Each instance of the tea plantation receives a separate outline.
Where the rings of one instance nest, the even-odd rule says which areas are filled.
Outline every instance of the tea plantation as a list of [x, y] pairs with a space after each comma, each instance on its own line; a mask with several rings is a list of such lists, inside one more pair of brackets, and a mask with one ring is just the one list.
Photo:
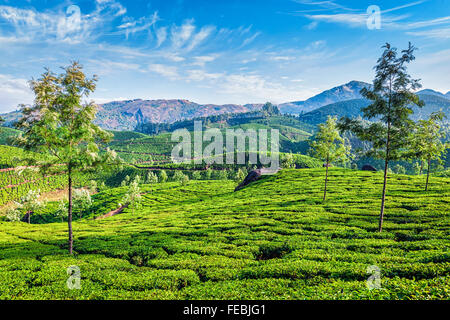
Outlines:
[[[192, 181], [184, 186], [174, 182], [143, 186], [143, 208], [134, 212], [126, 208], [122, 214], [99, 220], [93, 216], [74, 222], [75, 256], [66, 255], [67, 225], [63, 223], [33, 225], [0, 221], [0, 299], [450, 299], [450, 178], [432, 177], [430, 190], [424, 193], [424, 177], [390, 174], [384, 228], [382, 233], [377, 233], [382, 174], [334, 168], [330, 170], [329, 197], [325, 203], [321, 202], [324, 168], [316, 169], [284, 170], [273, 176], [269, 176], [234, 193], [236, 184], [230, 181]], [[115, 209], [126, 188], [115, 188], [94, 196], [94, 206], [104, 210]], [[78, 266], [81, 271], [81, 289], [68, 290], [66, 283], [68, 266]], [[381, 272], [381, 288], [369, 290], [365, 284], [372, 273], [367, 273], [369, 266], [377, 266]], [[99, 209], [94, 216], [107, 213]]]

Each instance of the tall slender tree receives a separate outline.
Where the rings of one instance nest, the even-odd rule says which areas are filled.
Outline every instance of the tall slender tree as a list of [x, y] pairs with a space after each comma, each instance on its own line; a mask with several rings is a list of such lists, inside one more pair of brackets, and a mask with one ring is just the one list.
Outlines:
[[431, 164], [431, 160], [436, 160], [440, 163], [443, 162], [441, 158], [448, 146], [448, 145], [442, 141], [445, 140], [446, 135], [445, 131], [441, 130], [441, 122], [445, 117], [443, 111], [432, 113], [428, 120], [420, 120], [417, 122], [413, 142], [413, 154], [423, 162], [427, 162], [427, 173], [425, 191], [428, 191], [429, 180]]
[[93, 170], [98, 167], [106, 164], [117, 163], [118, 159], [115, 153], [107, 149], [107, 153], [100, 153], [99, 144], [110, 140], [113, 136], [92, 123], [97, 111], [97, 106], [92, 102], [84, 102], [95, 89], [97, 77], [87, 78], [81, 65], [74, 61], [72, 64], [64, 68], [62, 74], [56, 75], [48, 69], [39, 79], [30, 81], [30, 86], [35, 96], [34, 104], [30, 106], [21, 105], [22, 117], [17, 123], [17, 127], [24, 133], [16, 139], [16, 144], [25, 149], [44, 153], [49, 155], [48, 159], [39, 163], [40, 170], [46, 171], [55, 166], [63, 164], [68, 175], [68, 245], [69, 253], [72, 254], [73, 250], [72, 214], [73, 200], [72, 194], [74, 172]]
[[326, 170], [323, 200], [324, 202], [326, 199], [329, 167], [332, 162], [339, 161], [345, 162], [350, 152], [350, 145], [345, 142], [344, 138], [341, 137], [337, 128], [337, 118], [328, 116], [326, 123], [317, 125], [319, 129], [315, 141], [311, 145], [311, 153], [316, 157], [324, 161], [325, 161]]
[[365, 155], [384, 159], [384, 178], [378, 232], [382, 231], [385, 207], [389, 161], [404, 159], [411, 145], [411, 133], [414, 127], [414, 123], [409, 117], [413, 113], [412, 105], [423, 107], [423, 102], [413, 92], [421, 87], [419, 80], [412, 79], [407, 72], [406, 65], [415, 59], [413, 54], [415, 49], [410, 42], [407, 49], [398, 54], [397, 49], [386, 43], [382, 56], [378, 59], [377, 64], [374, 68], [376, 73], [372, 88], [363, 88], [360, 93], [366, 98], [372, 101], [370, 105], [362, 109], [363, 117], [372, 122], [368, 123], [356, 119], [342, 118], [339, 123], [339, 128], [344, 131], [349, 130], [355, 133], [360, 140], [371, 142], [371, 147]]

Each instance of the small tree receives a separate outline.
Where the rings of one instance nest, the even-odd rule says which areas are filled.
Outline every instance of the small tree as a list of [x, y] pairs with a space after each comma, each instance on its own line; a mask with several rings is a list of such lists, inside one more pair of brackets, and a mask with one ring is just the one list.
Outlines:
[[113, 136], [92, 123], [98, 108], [93, 102], [83, 103], [95, 89], [97, 78], [88, 79], [83, 72], [82, 66], [75, 62], [65, 68], [63, 74], [57, 75], [48, 70], [37, 80], [30, 81], [31, 88], [36, 96], [32, 107], [22, 106], [22, 118], [18, 121], [17, 126], [23, 133], [16, 141], [17, 145], [25, 149], [51, 155], [47, 160], [40, 163], [39, 167], [43, 172], [55, 165], [64, 164], [67, 171], [68, 183], [68, 243], [69, 255], [73, 252], [72, 212], [73, 206], [73, 185], [72, 181], [74, 172], [79, 171], [89, 171], [107, 163], [111, 164], [118, 163], [116, 153], [108, 149], [106, 153], [100, 153], [98, 143], [109, 141]]
[[205, 179], [207, 180], [211, 180], [212, 174], [212, 169], [208, 168], [205, 172]]
[[127, 206], [132, 209], [132, 213], [134, 214], [135, 210], [141, 208], [141, 199], [142, 201], [140, 186], [139, 188], [138, 180], [137, 182], [135, 178], [130, 184], [127, 192], [122, 200], [125, 205], [129, 205]]
[[9, 208], [6, 213], [6, 219], [11, 222], [20, 222], [22, 219], [22, 215], [20, 211], [16, 209], [10, 208]]
[[423, 102], [413, 92], [421, 87], [418, 80], [411, 79], [406, 70], [406, 65], [415, 59], [413, 53], [415, 48], [411, 45], [398, 56], [397, 50], [387, 43], [383, 48], [385, 49], [374, 68], [376, 73], [372, 88], [362, 88], [361, 93], [365, 98], [372, 100], [372, 104], [362, 109], [365, 118], [376, 122], [366, 123], [358, 119], [342, 118], [338, 127], [344, 131], [351, 131], [357, 135], [359, 139], [370, 142], [371, 148], [366, 152], [366, 156], [384, 159], [384, 178], [378, 231], [382, 232], [389, 166], [390, 161], [400, 160], [405, 158], [411, 142], [410, 138], [414, 123], [409, 117], [413, 113], [412, 105], [423, 106]]
[[426, 192], [428, 189], [431, 161], [435, 160], [442, 164], [442, 156], [448, 147], [449, 146], [441, 141], [445, 140], [446, 135], [445, 131], [441, 130], [441, 123], [445, 116], [442, 112], [438, 112], [432, 114], [428, 120], [419, 120], [417, 123], [413, 143], [413, 152], [421, 161], [425, 161], [427, 166], [427, 174], [425, 190]]
[[228, 171], [226, 170], [221, 170], [217, 173], [219, 174], [217, 175], [219, 180], [227, 180], [228, 178]]
[[92, 205], [92, 200], [89, 191], [84, 189], [78, 189], [74, 191], [73, 200], [73, 206], [74, 210], [79, 212], [79, 218], [81, 219], [84, 212], [86, 212]]
[[64, 222], [64, 218], [68, 217], [67, 216], [67, 203], [65, 200], [61, 200], [58, 202], [58, 206], [56, 211], [55, 212], [55, 217], [61, 218], [61, 222]]
[[168, 178], [168, 176], [165, 170], [161, 170], [159, 173], [159, 181], [163, 183], [166, 182], [167, 182]]
[[189, 177], [182, 172], [183, 171], [175, 171], [172, 179], [174, 180], [172, 181], [178, 182], [183, 185], [187, 184], [188, 180], [189, 182]]
[[394, 168], [394, 172], [398, 174], [406, 174], [406, 170], [405, 167], [401, 166], [403, 165], [397, 164], [396, 164]]
[[194, 171], [192, 174], [192, 179], [195, 180], [201, 180], [202, 176], [201, 178], [201, 173], [198, 171]]
[[39, 200], [40, 195], [40, 191], [38, 190], [29, 190], [27, 194], [20, 199], [20, 203], [17, 204], [17, 209], [23, 212], [28, 223], [29, 225], [31, 222], [31, 215], [33, 214], [42, 207], [42, 203]]
[[146, 183], [152, 186], [153, 184], [157, 184], [158, 182], [158, 178], [156, 174], [150, 171], [151, 172], [148, 172], [146, 179]]
[[246, 176], [244, 172], [240, 167], [236, 173], [234, 181], [238, 183], [241, 182], [245, 179]]
[[89, 190], [91, 194], [94, 194], [98, 192], [98, 185], [97, 181], [93, 180], [92, 179], [89, 183]]
[[414, 172], [416, 175], [420, 175], [422, 171], [421, 164], [418, 162], [414, 162], [413, 167]]
[[323, 202], [326, 198], [329, 166], [332, 162], [339, 161], [345, 162], [350, 152], [350, 147], [340, 135], [336, 123], [338, 118], [328, 116], [327, 122], [318, 126], [319, 130], [316, 136], [316, 140], [311, 145], [313, 155], [319, 159], [325, 162], [326, 169]]
[[282, 160], [282, 168], [286, 168], [287, 169], [291, 168], [295, 168], [295, 164], [294, 157], [292, 153], [287, 153]]
[[128, 174], [121, 183], [122, 188], [124, 186], [125, 186], [129, 185], [130, 181], [130, 177]]
[[183, 176], [181, 180], [181, 184], [184, 186], [188, 184], [189, 180], [189, 179], [188, 175], [184, 174], [183, 175]]

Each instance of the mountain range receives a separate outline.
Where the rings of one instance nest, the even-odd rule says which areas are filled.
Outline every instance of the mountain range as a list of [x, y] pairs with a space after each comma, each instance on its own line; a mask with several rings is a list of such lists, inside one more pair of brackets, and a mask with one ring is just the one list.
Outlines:
[[[134, 130], [137, 125], [150, 122], [155, 123], [172, 123], [176, 121], [229, 113], [244, 113], [261, 109], [262, 104], [247, 104], [243, 105], [233, 104], [220, 105], [208, 104], [200, 104], [186, 100], [148, 100], [134, 99], [136, 100], [116, 101], [100, 105], [95, 122], [104, 129], [115, 130]], [[361, 115], [360, 109], [368, 105], [370, 101], [364, 99], [360, 93], [361, 89], [372, 86], [367, 83], [359, 81], [352, 81], [325, 91], [304, 101], [297, 101], [279, 104], [279, 109], [283, 113], [300, 115], [301, 121], [314, 125], [325, 121], [328, 115], [343, 116], [356, 116]], [[442, 109], [446, 115], [450, 117], [450, 91], [445, 94], [429, 89], [425, 89], [417, 93], [427, 106], [421, 109], [415, 108], [414, 119], [423, 119], [433, 112]], [[5, 120], [7, 126], [11, 126], [20, 116], [20, 111], [16, 111], [1, 115]]]
[[289, 102], [278, 105], [279, 108], [282, 113], [295, 114], [300, 114], [309, 112], [326, 105], [332, 104], [338, 102], [355, 99], [361, 99], [362, 97], [360, 91], [364, 88], [370, 87], [371, 85], [367, 83], [359, 81], [352, 81], [346, 84], [332, 88], [323, 92], [304, 101]]

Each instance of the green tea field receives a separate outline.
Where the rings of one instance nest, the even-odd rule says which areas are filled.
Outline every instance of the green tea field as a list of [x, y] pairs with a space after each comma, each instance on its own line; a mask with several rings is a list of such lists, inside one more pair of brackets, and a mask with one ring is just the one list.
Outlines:
[[[123, 213], [104, 219], [93, 219], [113, 209], [126, 191], [125, 187], [111, 189], [93, 196], [94, 206], [104, 210], [74, 222], [74, 256], [67, 255], [67, 223], [29, 224], [17, 222], [0, 222], [0, 299], [450, 299], [450, 178], [431, 177], [429, 192], [424, 192], [424, 176], [389, 175], [384, 232], [377, 232], [383, 173], [330, 168], [328, 199], [322, 203], [324, 169], [286, 169], [273, 176], [268, 176], [234, 193], [236, 183], [228, 180], [191, 181], [184, 185], [174, 182], [142, 186], [143, 207], [137, 210], [125, 209]], [[69, 290], [66, 284], [69, 277], [66, 269], [71, 266], [79, 267], [81, 274], [81, 289]], [[380, 287], [370, 290], [367, 286], [374, 267], [380, 270]]]

